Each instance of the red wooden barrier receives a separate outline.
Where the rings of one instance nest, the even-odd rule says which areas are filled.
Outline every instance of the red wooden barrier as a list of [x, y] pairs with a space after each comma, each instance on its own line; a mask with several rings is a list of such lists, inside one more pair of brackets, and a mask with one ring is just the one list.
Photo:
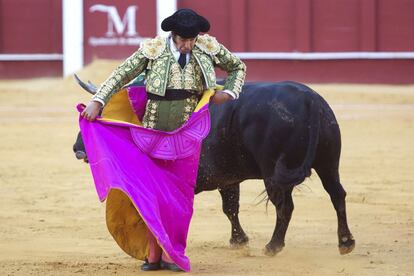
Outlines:
[[[177, 0], [178, 8], [190, 7], [208, 18], [212, 26], [210, 33], [234, 52], [306, 53], [325, 52], [329, 53], [342, 52], [410, 52], [410, 57], [397, 59], [388, 57], [372, 59], [356, 57], [349, 59], [331, 56], [331, 60], [271, 59], [245, 58], [248, 69], [248, 80], [280, 80], [287, 79], [310, 82], [403, 83], [414, 83], [414, 17], [411, 13], [414, 9], [414, 1], [409, 0], [234, 0]], [[21, 77], [54, 76], [62, 76], [62, 60], [58, 58], [62, 53], [62, 0], [0, 0], [0, 78]], [[136, 49], [143, 38], [155, 36], [157, 27], [156, 0], [83, 0], [84, 16], [84, 60], [86, 65], [96, 58], [124, 59]], [[24, 61], [6, 60], [12, 54], [56, 54], [55, 60]]]
[[[0, 0], [0, 55], [21, 54], [62, 54], [62, 19], [61, 21], [62, 8], [61, 1], [51, 0], [38, 0], [34, 1], [30, 0]], [[0, 61], [0, 78], [34, 77], [47, 76], [62, 76], [62, 61]]]

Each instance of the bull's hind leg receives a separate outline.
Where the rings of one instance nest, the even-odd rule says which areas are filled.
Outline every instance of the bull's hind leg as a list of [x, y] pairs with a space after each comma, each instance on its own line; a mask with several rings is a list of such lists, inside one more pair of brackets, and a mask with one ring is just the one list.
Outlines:
[[238, 184], [234, 185], [224, 188], [219, 189], [222, 199], [222, 205], [223, 211], [226, 215], [230, 221], [231, 225], [231, 235], [230, 244], [233, 246], [243, 246], [247, 244], [249, 240], [247, 236], [242, 228], [240, 224], [238, 215], [239, 211], [240, 185]]
[[354, 249], [355, 245], [355, 241], [349, 229], [347, 222], [346, 209], [346, 205], [345, 201], [346, 193], [341, 184], [340, 181], [338, 170], [337, 168], [327, 167], [317, 167], [315, 169], [319, 176], [322, 182], [324, 188], [330, 196], [332, 202], [337, 214], [338, 222], [338, 237], [339, 243], [338, 245], [340, 254], [345, 254], [350, 253]]
[[271, 181], [265, 181], [266, 189], [270, 200], [274, 205], [276, 209], [276, 224], [274, 232], [270, 241], [265, 248], [265, 254], [269, 256], [273, 256], [279, 252], [284, 248], [285, 244], [285, 237], [291, 218], [294, 207], [294, 205], [291, 193], [292, 193], [292, 187], [284, 190], [272, 187]]

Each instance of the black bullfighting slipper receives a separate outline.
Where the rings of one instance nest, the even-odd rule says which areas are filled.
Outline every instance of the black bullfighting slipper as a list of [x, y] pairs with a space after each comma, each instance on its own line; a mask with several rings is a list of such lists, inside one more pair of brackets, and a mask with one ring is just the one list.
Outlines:
[[153, 263], [149, 263], [147, 259], [146, 259], [144, 264], [141, 265], [141, 270], [144, 271], [152, 271], [159, 270], [161, 269], [161, 265], [160, 261]]
[[180, 268], [174, 263], [169, 263], [165, 261], [161, 260], [160, 265], [161, 263], [161, 268], [165, 270], [169, 270], [175, 272], [182, 272], [184, 271]]

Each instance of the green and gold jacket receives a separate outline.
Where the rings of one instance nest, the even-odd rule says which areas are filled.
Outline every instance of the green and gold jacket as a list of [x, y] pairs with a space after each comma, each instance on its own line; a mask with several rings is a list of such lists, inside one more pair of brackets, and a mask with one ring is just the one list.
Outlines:
[[100, 87], [92, 99], [105, 104], [114, 93], [118, 91], [125, 85], [145, 71], [146, 85], [146, 89], [148, 93], [164, 96], [167, 88], [196, 90], [200, 92], [205, 89], [215, 88], [216, 84], [216, 78], [214, 67], [218, 67], [229, 73], [223, 89], [232, 91], [237, 97], [240, 92], [245, 79], [246, 67], [244, 63], [221, 44], [213, 37], [206, 34], [198, 37], [190, 56], [190, 66], [184, 70], [177, 69], [177, 64], [169, 46], [169, 38], [158, 37], [144, 41], [139, 49], [114, 70], [110, 76]]

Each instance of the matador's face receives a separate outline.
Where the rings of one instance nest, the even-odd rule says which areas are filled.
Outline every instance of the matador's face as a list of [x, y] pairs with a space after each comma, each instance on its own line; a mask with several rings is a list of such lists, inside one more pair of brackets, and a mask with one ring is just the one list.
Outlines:
[[197, 39], [197, 37], [193, 38], [184, 38], [178, 35], [174, 34], [173, 35], [173, 40], [176, 46], [180, 53], [185, 54], [191, 52], [191, 51], [193, 48]]

